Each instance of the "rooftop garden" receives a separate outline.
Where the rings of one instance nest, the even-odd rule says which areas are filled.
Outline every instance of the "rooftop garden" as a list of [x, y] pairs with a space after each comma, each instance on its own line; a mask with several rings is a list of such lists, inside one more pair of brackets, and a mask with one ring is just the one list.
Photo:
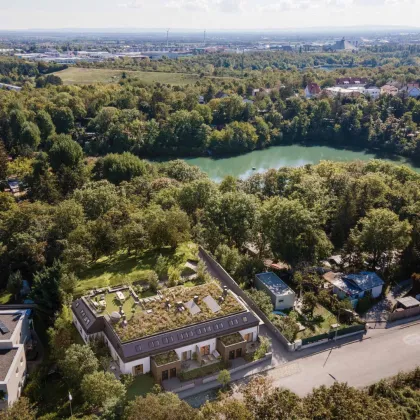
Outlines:
[[155, 356], [153, 356], [153, 358], [157, 366], [160, 366], [179, 361], [179, 358], [177, 354], [174, 350], [171, 350], [171, 351], [159, 354]]
[[245, 341], [239, 332], [228, 335], [224, 336], [219, 338], [222, 343], [226, 346], [228, 346], [239, 343]]
[[[228, 293], [223, 302], [219, 302], [219, 298], [223, 292], [220, 286], [215, 282], [211, 282], [193, 287], [180, 286], [161, 290], [162, 299], [152, 298], [146, 302], [144, 300], [141, 306], [135, 306], [136, 310], [132, 316], [128, 321], [128, 325], [124, 327], [121, 323], [114, 326], [117, 333], [122, 341], [127, 341], [184, 327], [190, 325], [218, 318], [243, 311], [243, 307], [232, 294]], [[177, 302], [183, 302], [184, 305], [189, 301], [194, 299], [194, 296], [198, 296], [198, 300], [197, 305], [200, 311], [193, 315], [188, 308], [184, 306], [184, 310], [179, 311], [177, 307]], [[217, 303], [220, 307], [220, 311], [214, 312], [211, 309], [203, 300], [206, 296], [211, 296]], [[170, 308], [166, 308], [165, 300], [169, 298]]]

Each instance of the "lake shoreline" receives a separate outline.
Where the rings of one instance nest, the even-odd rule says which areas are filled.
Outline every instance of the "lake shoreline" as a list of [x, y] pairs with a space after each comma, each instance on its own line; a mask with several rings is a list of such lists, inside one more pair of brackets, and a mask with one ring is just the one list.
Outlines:
[[[221, 181], [225, 176], [230, 175], [243, 179], [247, 178], [253, 174], [264, 172], [270, 169], [278, 169], [282, 167], [296, 167], [303, 166], [307, 164], [317, 164], [323, 160], [328, 160], [342, 162], [346, 162], [358, 160], [365, 161], [373, 159], [381, 159], [396, 164], [405, 165], [415, 171], [420, 173], [420, 165], [407, 158], [402, 156], [398, 156], [360, 148], [344, 148], [333, 147], [329, 145], [299, 144], [300, 145], [293, 144], [291, 145], [278, 145], [263, 149], [255, 150], [251, 152], [239, 155], [197, 157], [177, 157], [177, 159], [182, 159], [191, 165], [196, 165], [205, 172], [215, 181]], [[170, 160], [168, 159], [159, 159], [159, 161]]]

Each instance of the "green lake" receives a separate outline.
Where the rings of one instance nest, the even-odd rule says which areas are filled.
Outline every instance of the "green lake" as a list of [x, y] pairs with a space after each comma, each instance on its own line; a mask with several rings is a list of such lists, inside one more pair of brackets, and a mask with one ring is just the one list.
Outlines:
[[309, 147], [298, 145], [292, 145], [288, 146], [275, 146], [267, 149], [255, 151], [243, 155], [237, 156], [214, 159], [209, 157], [191, 158], [185, 158], [186, 162], [199, 167], [208, 174], [211, 179], [218, 182], [228, 175], [232, 175], [236, 177], [244, 179], [255, 173], [267, 171], [269, 169], [277, 169], [283, 167], [297, 167], [309, 164], [316, 164], [323, 160], [340, 161], [367, 160], [378, 158], [399, 164], [405, 164], [420, 173], [420, 167], [415, 166], [402, 157], [395, 157], [395, 159], [385, 158], [370, 152], [338, 149], [325, 146], [313, 146]]

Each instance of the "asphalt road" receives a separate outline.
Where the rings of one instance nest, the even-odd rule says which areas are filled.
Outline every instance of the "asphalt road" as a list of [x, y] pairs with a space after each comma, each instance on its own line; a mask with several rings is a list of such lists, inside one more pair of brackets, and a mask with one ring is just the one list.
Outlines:
[[[302, 358], [296, 358], [285, 365], [281, 365], [267, 374], [273, 379], [273, 385], [277, 387], [286, 387], [303, 397], [314, 388], [323, 385], [332, 385], [334, 381], [345, 382], [354, 387], [365, 387], [382, 379], [395, 375], [401, 371], [409, 371], [420, 365], [420, 322], [412, 324], [395, 327], [391, 329], [375, 330], [370, 330], [363, 339], [348, 343], [341, 343], [337, 340], [335, 348], [331, 343], [331, 348]], [[299, 357], [299, 351], [294, 356]]]

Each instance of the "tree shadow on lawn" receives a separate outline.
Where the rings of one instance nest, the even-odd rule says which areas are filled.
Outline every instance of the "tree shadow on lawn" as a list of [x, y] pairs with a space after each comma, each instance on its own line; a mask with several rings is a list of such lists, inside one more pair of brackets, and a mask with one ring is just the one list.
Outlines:
[[154, 250], [150, 250], [138, 255], [133, 254], [131, 255], [122, 252], [110, 257], [103, 258], [92, 264], [81, 276], [81, 280], [86, 280], [92, 277], [98, 276], [98, 277], [106, 273], [117, 274], [121, 275], [124, 274], [129, 274], [136, 271], [145, 270], [153, 270], [156, 264], [157, 259], [160, 255], [168, 257], [172, 257], [174, 253], [174, 250], [169, 248], [165, 248], [158, 251]]

